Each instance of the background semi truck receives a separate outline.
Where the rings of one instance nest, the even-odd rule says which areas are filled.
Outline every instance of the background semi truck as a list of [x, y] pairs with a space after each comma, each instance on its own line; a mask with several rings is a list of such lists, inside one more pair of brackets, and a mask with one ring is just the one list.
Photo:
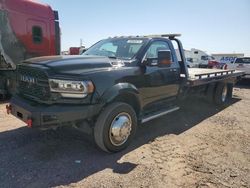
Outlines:
[[16, 64], [25, 59], [33, 57], [55, 55], [59, 55], [61, 50], [60, 47], [60, 33], [58, 12], [53, 10], [49, 5], [39, 3], [39, 2], [31, 0], [0, 0], [0, 95], [5, 96], [6, 94], [14, 92], [15, 84], [15, 76], [14, 72], [16, 68]]

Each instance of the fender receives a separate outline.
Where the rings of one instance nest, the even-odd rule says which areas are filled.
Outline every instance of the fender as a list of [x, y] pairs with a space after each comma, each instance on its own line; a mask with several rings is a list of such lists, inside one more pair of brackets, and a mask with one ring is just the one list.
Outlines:
[[141, 109], [142, 100], [141, 102], [141, 97], [140, 97], [138, 89], [132, 84], [128, 83], [119, 83], [113, 86], [108, 90], [104, 92], [104, 93], [101, 97], [101, 102], [104, 103], [109, 103], [117, 97], [123, 94], [132, 94], [137, 100]]

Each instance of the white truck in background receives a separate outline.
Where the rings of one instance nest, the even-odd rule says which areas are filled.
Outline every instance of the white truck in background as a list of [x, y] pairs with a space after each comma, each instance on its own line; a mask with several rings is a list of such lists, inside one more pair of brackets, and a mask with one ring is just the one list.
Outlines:
[[192, 67], [208, 68], [209, 66], [209, 61], [214, 61], [215, 59], [210, 55], [203, 51], [198, 49], [193, 48], [190, 50], [185, 50], [185, 55], [187, 60], [192, 63]]
[[234, 58], [236, 59], [231, 63], [229, 63], [227, 64], [229, 69], [233, 69], [241, 71], [244, 71], [245, 73], [245, 77], [243, 78], [248, 79], [250, 79], [250, 57], [242, 57], [238, 58]]
[[[185, 55], [187, 62], [187, 66], [191, 68], [211, 68], [215, 67], [220, 63], [216, 61], [214, 57], [201, 50], [193, 48], [189, 50], [184, 50]], [[179, 56], [178, 51], [176, 51], [178, 58], [179, 58], [180, 54]]]

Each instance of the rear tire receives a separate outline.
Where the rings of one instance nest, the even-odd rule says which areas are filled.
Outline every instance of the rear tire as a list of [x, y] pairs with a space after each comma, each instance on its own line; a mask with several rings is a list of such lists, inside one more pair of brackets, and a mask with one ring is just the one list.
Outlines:
[[137, 127], [137, 117], [135, 112], [133, 108], [128, 104], [119, 102], [115, 102], [115, 103], [108, 105], [102, 112], [97, 119], [94, 129], [94, 136], [95, 142], [100, 149], [107, 152], [118, 152], [124, 149], [128, 146], [135, 135]]
[[223, 82], [219, 83], [218, 82], [216, 89], [215, 88], [214, 100], [215, 104], [220, 105], [226, 104], [227, 103], [231, 100], [232, 96], [233, 88], [233, 84], [221, 83]]

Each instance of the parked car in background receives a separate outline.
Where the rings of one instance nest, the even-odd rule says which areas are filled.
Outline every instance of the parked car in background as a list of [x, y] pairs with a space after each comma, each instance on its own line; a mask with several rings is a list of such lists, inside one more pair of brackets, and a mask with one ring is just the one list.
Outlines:
[[236, 58], [234, 62], [229, 64], [228, 63], [228, 67], [229, 69], [233, 69], [240, 70], [245, 72], [245, 78], [250, 78], [250, 57], [242, 57], [240, 58]]
[[227, 64], [226, 63], [222, 63], [215, 60], [209, 60], [208, 62], [208, 66], [206, 67], [210, 68], [225, 69], [227, 69]]

